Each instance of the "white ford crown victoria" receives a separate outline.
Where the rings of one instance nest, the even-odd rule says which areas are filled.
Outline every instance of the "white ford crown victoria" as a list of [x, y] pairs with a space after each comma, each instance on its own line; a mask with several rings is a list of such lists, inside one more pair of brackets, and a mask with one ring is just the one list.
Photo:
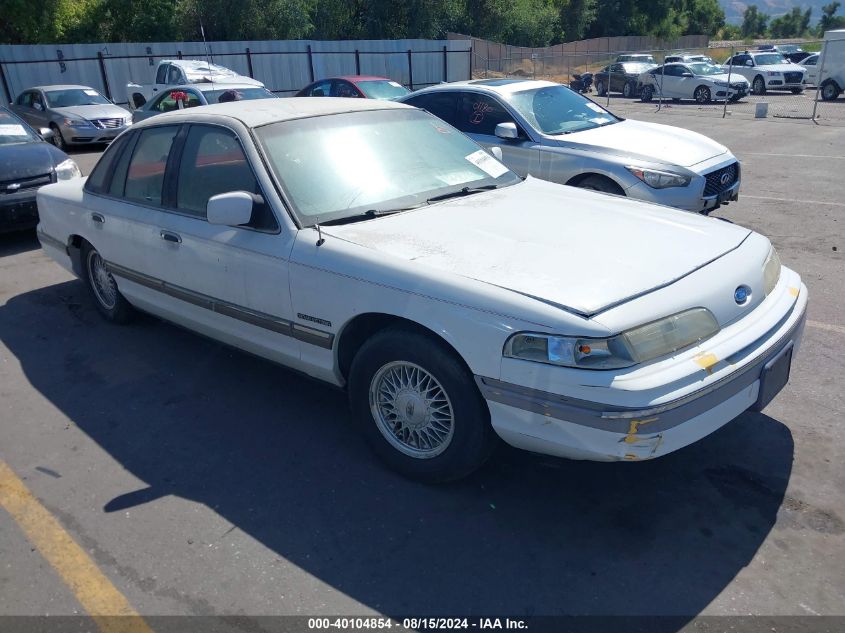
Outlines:
[[133, 127], [111, 145], [88, 178], [46, 186], [39, 191], [39, 237], [46, 252], [85, 281], [101, 314], [122, 323], [138, 308], [347, 389], [356, 422], [376, 452], [403, 474], [431, 482], [461, 477], [479, 466], [489, 454], [497, 435], [514, 446], [542, 453], [591, 460], [642, 460], [666, 454], [706, 436], [747, 409], [764, 407], [788, 381], [791, 359], [801, 337], [808, 294], [797, 273], [782, 266], [767, 238], [729, 223], [637, 201], [519, 177], [462, 134], [426, 112], [400, 104], [327, 98], [270, 100], [215, 105], [162, 115]]

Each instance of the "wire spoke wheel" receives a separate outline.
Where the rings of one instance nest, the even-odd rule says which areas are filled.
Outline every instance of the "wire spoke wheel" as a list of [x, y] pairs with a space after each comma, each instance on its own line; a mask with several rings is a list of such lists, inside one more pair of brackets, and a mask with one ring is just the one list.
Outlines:
[[103, 307], [109, 310], [114, 309], [117, 303], [117, 289], [116, 282], [107, 268], [105, 262], [96, 250], [91, 249], [88, 254], [87, 265], [91, 286], [97, 299]]
[[418, 365], [405, 361], [396, 361], [385, 364], [373, 376], [369, 391], [370, 408], [378, 429], [391, 445], [404, 454], [417, 459], [429, 459], [442, 454], [448, 447], [454, 435], [454, 417], [452, 404], [444, 388], [434, 376]]

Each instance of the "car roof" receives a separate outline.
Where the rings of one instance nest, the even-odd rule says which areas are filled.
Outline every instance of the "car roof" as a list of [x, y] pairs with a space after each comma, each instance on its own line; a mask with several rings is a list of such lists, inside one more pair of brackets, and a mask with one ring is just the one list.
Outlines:
[[477, 91], [505, 95], [530, 89], [553, 86], [559, 86], [560, 84], [553, 82], [541, 80], [506, 78], [490, 79], [470, 80], [438, 84], [415, 91], [413, 95], [424, 93], [465, 89], [471, 89]]
[[392, 81], [388, 78], [380, 76], [362, 75], [345, 75], [329, 78], [332, 79], [337, 79], [346, 80], [354, 83], [358, 81], [372, 81], [376, 80], [381, 81]]
[[95, 88], [89, 86], [69, 84], [57, 84], [55, 85], [47, 85], [35, 86], [28, 88], [22, 92], [33, 90], [40, 90], [44, 91], [51, 90], [82, 89], [89, 90], [95, 90], [99, 93], [100, 91]]
[[204, 82], [200, 83], [175, 85], [166, 89], [167, 92], [191, 89], [198, 90], [202, 92], [221, 90], [243, 90], [263, 87], [253, 84], [226, 82]]
[[281, 99], [267, 99], [238, 101], [200, 106], [161, 114], [138, 123], [134, 127], [144, 126], [148, 123], [159, 124], [167, 121], [174, 122], [189, 121], [198, 115], [211, 116], [236, 120], [251, 128], [282, 121], [360, 111], [399, 109], [407, 109], [411, 106], [391, 101], [326, 97], [317, 99], [306, 97], [292, 97]]

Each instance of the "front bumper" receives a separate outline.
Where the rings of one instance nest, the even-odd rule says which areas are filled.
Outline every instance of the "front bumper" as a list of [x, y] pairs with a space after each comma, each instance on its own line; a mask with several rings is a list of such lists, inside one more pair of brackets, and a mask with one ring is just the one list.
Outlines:
[[[695, 165], [694, 170], [701, 171], [688, 186], [657, 189], [651, 187], [638, 179], [635, 184], [626, 190], [626, 196], [697, 213], [708, 213], [718, 208], [722, 205], [738, 200], [742, 178], [741, 167], [732, 155], [731, 158], [717, 163], [707, 162], [703, 165]], [[735, 181], [729, 186], [713, 194], [705, 194], [706, 175], [717, 171], [735, 162], [737, 163], [737, 173]]]
[[[644, 407], [625, 407], [585, 401], [484, 377], [476, 377], [476, 381], [490, 409], [492, 425], [502, 439], [515, 447], [539, 453], [571, 458], [601, 461], [641, 460], [654, 458], [672, 452], [701, 439], [723, 426], [748, 409], [761, 405], [761, 381], [768, 364], [784, 354], [798, 349], [803, 332], [807, 301], [807, 288], [801, 285], [797, 299], [792, 309], [776, 326], [753, 344], [754, 354], [752, 359], [737, 369], [697, 390], [671, 401]], [[768, 381], [765, 396], [767, 400], [785, 385]]]
[[110, 143], [120, 134], [127, 129], [130, 125], [125, 125], [117, 128], [107, 128], [103, 129], [92, 126], [83, 128], [79, 127], [61, 126], [61, 131], [63, 138], [68, 145], [80, 145]]
[[4, 195], [0, 198], [0, 233], [31, 229], [38, 225], [38, 216], [35, 191], [29, 191], [20, 194]]

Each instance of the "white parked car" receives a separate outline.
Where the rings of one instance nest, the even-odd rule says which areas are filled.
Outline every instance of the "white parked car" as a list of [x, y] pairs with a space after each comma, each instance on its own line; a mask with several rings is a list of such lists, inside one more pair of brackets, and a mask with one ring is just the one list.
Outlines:
[[735, 101], [747, 95], [749, 91], [749, 83], [743, 76], [730, 77], [718, 66], [703, 62], [669, 63], [641, 74], [639, 79], [641, 98], [645, 103], [661, 96], [677, 100], [691, 99], [703, 105], [712, 101]]
[[617, 117], [602, 106], [566, 87], [552, 82], [520, 79], [488, 79], [440, 84], [417, 91], [399, 100], [431, 112], [487, 148], [499, 147], [507, 166], [521, 176], [529, 175], [555, 182], [658, 203], [690, 211], [707, 213], [738, 198], [741, 181], [741, 166], [728, 148], [703, 135], [681, 128]]
[[39, 238], [47, 254], [85, 280], [99, 311], [110, 321], [125, 322], [137, 308], [347, 389], [356, 423], [376, 452], [401, 473], [430, 482], [461, 477], [479, 466], [489, 454], [496, 435], [515, 446], [537, 452], [593, 460], [641, 460], [663, 455], [703, 438], [749, 408], [763, 408], [787, 382], [792, 356], [801, 338], [808, 293], [797, 273], [782, 266], [767, 238], [728, 222], [518, 176], [464, 135], [428, 113], [401, 104], [372, 100], [294, 98], [222, 104], [164, 114], [135, 125], [106, 151], [88, 179], [50, 185], [39, 190]]
[[773, 51], [746, 51], [734, 55], [725, 62], [722, 67], [725, 73], [730, 72], [732, 79], [738, 75], [747, 79], [751, 86], [751, 93], [757, 95], [763, 95], [768, 90], [788, 90], [795, 94], [803, 93], [805, 69], [801, 66], [788, 61], [781, 53]]

